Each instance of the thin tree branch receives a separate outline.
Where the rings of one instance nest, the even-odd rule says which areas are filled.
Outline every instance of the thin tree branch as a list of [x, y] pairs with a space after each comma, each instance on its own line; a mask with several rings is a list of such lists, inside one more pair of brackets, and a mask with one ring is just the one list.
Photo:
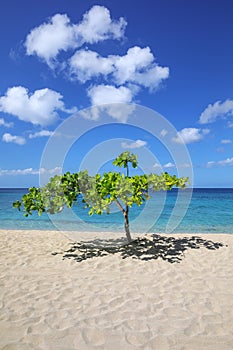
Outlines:
[[117, 198], [115, 198], [115, 201], [118, 207], [119, 207], [123, 214], [125, 213], [125, 211], [121, 204]]

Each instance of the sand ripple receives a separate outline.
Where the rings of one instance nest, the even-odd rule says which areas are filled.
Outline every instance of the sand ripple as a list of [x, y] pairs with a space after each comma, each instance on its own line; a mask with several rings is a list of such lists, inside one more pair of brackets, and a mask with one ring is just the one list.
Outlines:
[[[216, 242], [222, 242], [224, 246], [216, 250], [208, 250], [203, 246], [199, 249], [188, 248], [176, 263], [159, 258], [145, 261], [131, 258], [122, 259], [120, 254], [108, 255], [77, 262], [73, 259], [63, 259], [64, 254], [71, 246], [70, 242], [61, 232], [17, 231], [0, 231], [0, 243], [1, 247], [0, 266], [0, 350], [50, 350], [115, 349], [202, 350], [233, 350], [233, 235], [202, 235], [202, 238]], [[51, 255], [57, 251], [63, 254]]]

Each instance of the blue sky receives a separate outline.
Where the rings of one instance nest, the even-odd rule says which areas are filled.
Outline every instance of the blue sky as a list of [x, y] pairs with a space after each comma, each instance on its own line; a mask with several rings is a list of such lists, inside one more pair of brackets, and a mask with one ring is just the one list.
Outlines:
[[[213, 1], [157, 0], [132, 1], [128, 0], [94, 1], [69, 0], [53, 1], [9, 0], [1, 5], [0, 22], [1, 44], [0, 89], [0, 187], [26, 187], [38, 184], [39, 171], [52, 175], [59, 171], [76, 171], [89, 153], [96, 169], [109, 169], [110, 151], [100, 162], [97, 154], [110, 148], [122, 151], [127, 149], [144, 157], [152, 153], [156, 159], [147, 165], [147, 170], [153, 172], [158, 168], [175, 174], [177, 166], [186, 167], [173, 157], [172, 146], [186, 148], [190, 155], [194, 177], [192, 185], [196, 187], [233, 187], [232, 177], [233, 157], [233, 23], [232, 19], [233, 5], [232, 0]], [[103, 113], [108, 112], [113, 124], [88, 132], [70, 146], [61, 168], [54, 163], [44, 169], [41, 162], [45, 146], [56, 130], [73, 115], [93, 106], [79, 121], [78, 129], [82, 129], [88, 118], [101, 120]], [[176, 129], [176, 135], [169, 135], [165, 127], [161, 132], [169, 144], [169, 150], [146, 130], [127, 126], [127, 116], [121, 116], [109, 106], [94, 108], [106, 104], [123, 103], [130, 106], [137, 104], [158, 112]], [[59, 158], [59, 146], [54, 153], [54, 158]], [[146, 119], [142, 113], [142, 122]]]

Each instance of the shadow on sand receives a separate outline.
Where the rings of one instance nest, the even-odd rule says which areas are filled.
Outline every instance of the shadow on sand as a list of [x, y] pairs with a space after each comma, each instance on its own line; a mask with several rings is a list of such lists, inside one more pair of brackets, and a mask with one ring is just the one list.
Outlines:
[[[184, 237], [180, 238], [170, 237], [155, 234], [136, 238], [130, 243], [125, 242], [123, 239], [112, 239], [108, 240], [104, 239], [98, 239], [87, 242], [83, 241], [75, 243], [71, 243], [71, 248], [63, 253], [63, 259], [73, 259], [78, 262], [96, 257], [103, 257], [112, 254], [119, 254], [123, 259], [128, 258], [139, 259], [143, 261], [147, 261], [161, 258], [170, 263], [179, 263], [184, 256], [185, 251], [189, 249], [198, 249], [203, 247], [212, 251], [224, 246], [222, 243], [206, 240], [197, 236]], [[53, 255], [60, 254], [58, 253], [53, 253]]]

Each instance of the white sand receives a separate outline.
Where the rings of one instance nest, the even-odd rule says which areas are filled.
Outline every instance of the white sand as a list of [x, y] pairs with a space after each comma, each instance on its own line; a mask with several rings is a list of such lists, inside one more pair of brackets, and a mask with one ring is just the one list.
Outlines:
[[[123, 259], [119, 254], [91, 259], [80, 262], [62, 258], [64, 254], [51, 255], [51, 253], [64, 251], [72, 246], [64, 233], [47, 231], [0, 231], [0, 350], [32, 349], [51, 350], [113, 349], [198, 350], [233, 350], [233, 235], [200, 235], [205, 239], [221, 242], [228, 245], [215, 250], [209, 250], [203, 247], [199, 249], [187, 249], [180, 263], [170, 263], [166, 260], [159, 259], [148, 261], [143, 261], [130, 258]], [[80, 239], [93, 239], [96, 234], [80, 234]], [[102, 238], [111, 236], [105, 233], [97, 235]]]

